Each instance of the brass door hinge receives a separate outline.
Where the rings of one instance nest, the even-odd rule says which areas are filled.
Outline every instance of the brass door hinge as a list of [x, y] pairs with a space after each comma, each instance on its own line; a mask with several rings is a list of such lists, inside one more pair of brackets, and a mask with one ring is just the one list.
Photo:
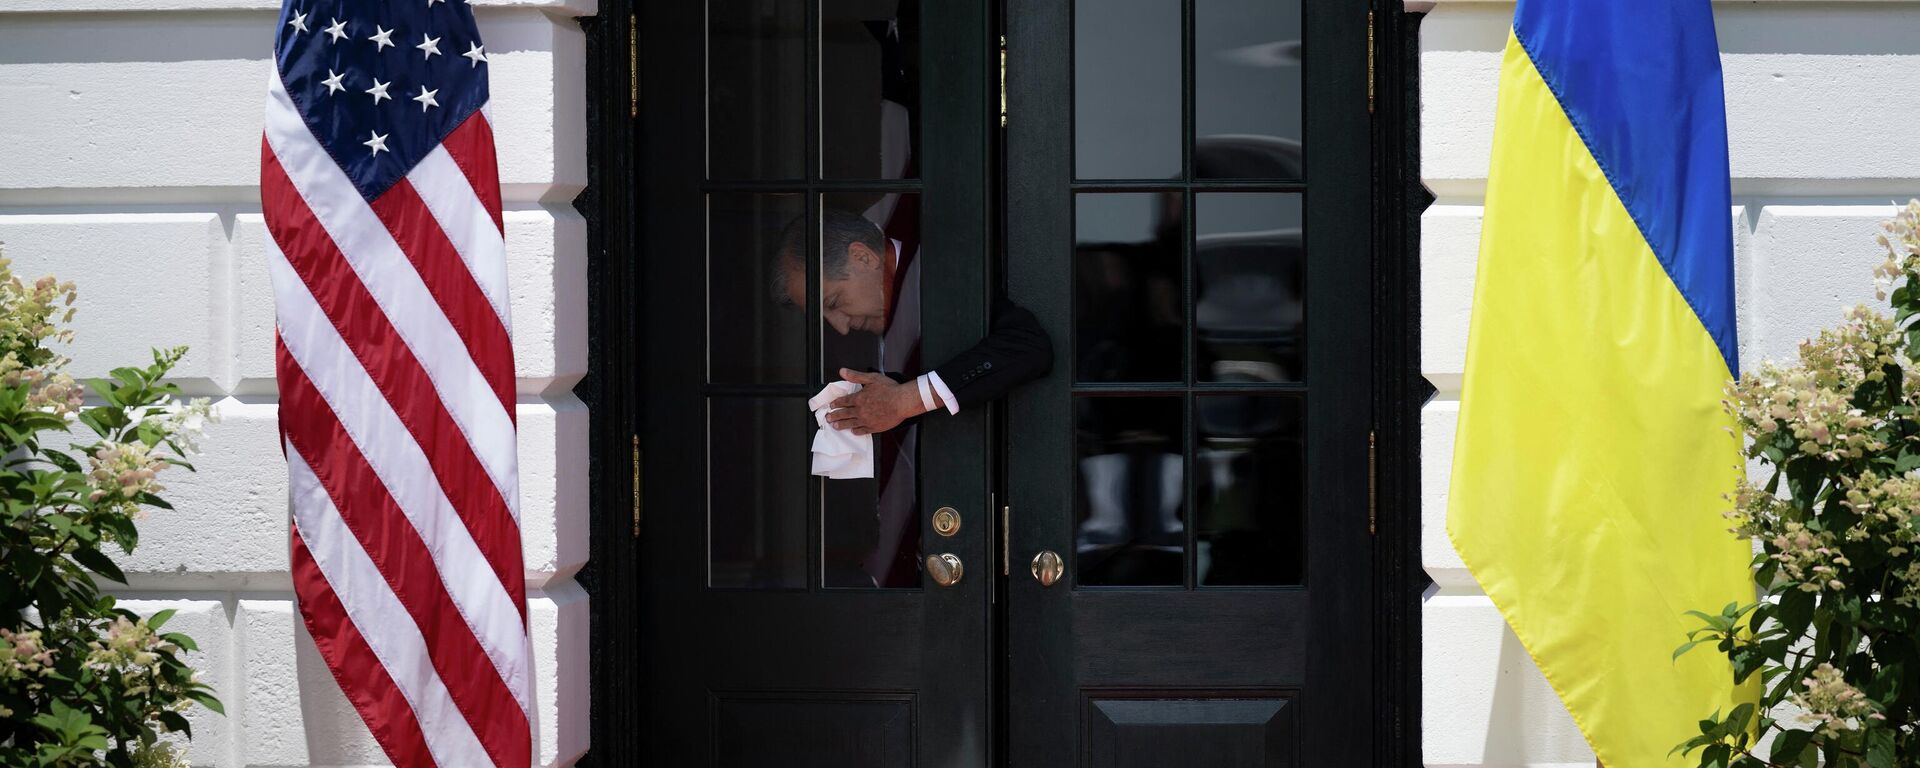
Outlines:
[[1007, 56], [1006, 37], [1002, 34], [999, 38], [999, 84], [1000, 88], [999, 123], [1002, 128], [1007, 127], [1008, 119], [1006, 82], [1007, 64]]
[[629, 44], [628, 48], [629, 58], [630, 88], [629, 92], [630, 102], [630, 118], [637, 118], [639, 85], [638, 78], [637, 51], [637, 14], [629, 14]]
[[632, 474], [631, 479], [632, 485], [631, 534], [636, 540], [640, 534], [642, 515], [641, 452], [639, 437], [635, 433], [632, 437]]
[[1375, 109], [1375, 19], [1373, 11], [1369, 11], [1367, 22], [1367, 70], [1366, 79], [1368, 113], [1372, 114]]
[[1370, 430], [1368, 446], [1368, 530], [1370, 537], [1377, 535], [1377, 481], [1376, 440], [1374, 432]]

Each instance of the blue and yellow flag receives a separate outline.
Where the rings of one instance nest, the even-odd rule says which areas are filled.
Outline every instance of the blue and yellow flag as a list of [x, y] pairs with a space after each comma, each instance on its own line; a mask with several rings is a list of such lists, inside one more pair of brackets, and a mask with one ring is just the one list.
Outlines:
[[1729, 534], [1722, 513], [1743, 469], [1732, 418], [1719, 407], [1724, 385], [1737, 374], [1728, 157], [1721, 71], [1709, 0], [1520, 0], [1504, 53], [1448, 516], [1452, 543], [1561, 697], [1601, 761], [1611, 768], [1683, 765], [1669, 750], [1697, 732], [1697, 721], [1739, 699], [1725, 658], [1708, 652], [1671, 657], [1695, 623], [1682, 612], [1753, 601], [1748, 546]]

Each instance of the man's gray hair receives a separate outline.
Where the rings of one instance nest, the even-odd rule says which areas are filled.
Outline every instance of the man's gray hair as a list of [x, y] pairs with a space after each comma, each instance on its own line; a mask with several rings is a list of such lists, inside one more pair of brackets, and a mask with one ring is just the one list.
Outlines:
[[[857, 242], [882, 255], [886, 254], [886, 239], [880, 228], [871, 221], [860, 215], [828, 207], [822, 211], [821, 231], [822, 247], [822, 272], [826, 280], [843, 279], [849, 275], [848, 254], [850, 246]], [[801, 263], [809, 233], [806, 217], [802, 215], [792, 220], [784, 229], [778, 246], [772, 255], [769, 288], [773, 300], [780, 306], [793, 306], [788, 275], [799, 270], [788, 269], [790, 265]]]

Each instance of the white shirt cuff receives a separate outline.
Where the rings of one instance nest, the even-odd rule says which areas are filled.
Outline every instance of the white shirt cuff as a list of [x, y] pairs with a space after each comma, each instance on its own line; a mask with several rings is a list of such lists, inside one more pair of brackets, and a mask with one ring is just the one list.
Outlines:
[[950, 389], [936, 372], [929, 372], [919, 377], [919, 383], [922, 400], [929, 411], [935, 409], [935, 404], [929, 392], [929, 387], [933, 393], [937, 393], [940, 402], [944, 403], [947, 411], [951, 414], [958, 414], [959, 406], [957, 400]]

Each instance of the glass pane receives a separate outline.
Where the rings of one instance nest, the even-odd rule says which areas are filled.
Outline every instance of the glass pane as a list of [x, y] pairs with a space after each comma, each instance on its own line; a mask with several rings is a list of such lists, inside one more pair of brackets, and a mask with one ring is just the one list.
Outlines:
[[826, 0], [821, 7], [821, 167], [824, 178], [897, 179], [917, 177], [919, 85], [919, 17], [917, 0]]
[[1182, 339], [1185, 325], [1184, 290], [1181, 275], [1182, 204], [1180, 192], [1162, 193], [1078, 194], [1075, 207], [1076, 250], [1074, 262], [1075, 380], [1079, 382], [1174, 382], [1182, 380]]
[[1196, 284], [1194, 344], [1197, 380], [1220, 382], [1297, 382], [1305, 380], [1304, 249], [1302, 235], [1302, 200], [1299, 194], [1215, 193], [1196, 195], [1196, 239], [1194, 255]]
[[[807, 382], [804, 250], [804, 194], [716, 193], [708, 197], [708, 369], [710, 382], [734, 384], [803, 384]], [[789, 245], [799, 245], [800, 252], [789, 252]]]
[[1075, 175], [1080, 178], [1124, 179], [1173, 178], [1181, 176], [1182, 107], [1181, 100], [1182, 62], [1181, 3], [1177, 0], [1075, 0], [1074, 20]]
[[1204, 586], [1301, 584], [1303, 571], [1302, 523], [1304, 506], [1303, 447], [1304, 423], [1302, 401], [1298, 396], [1199, 395], [1195, 397], [1195, 467], [1198, 512], [1197, 553], [1198, 582]]
[[822, 585], [831, 588], [915, 588], [921, 586], [920, 511], [917, 495], [917, 425], [907, 424], [873, 436], [874, 478], [824, 480], [822, 527]]
[[1195, 98], [1194, 174], [1198, 178], [1303, 178], [1302, 146], [1301, 10], [1299, 0], [1195, 0]]
[[1184, 584], [1185, 516], [1182, 400], [1177, 397], [1075, 397], [1077, 487], [1075, 497], [1077, 584], [1085, 585], [1179, 586]]
[[709, 0], [707, 65], [708, 87], [707, 144], [709, 177], [719, 179], [797, 179], [805, 176], [806, 4], [784, 0]]
[[920, 331], [919, 198], [916, 194], [847, 192], [821, 195], [822, 222], [819, 247], [822, 255], [821, 299], [822, 374], [825, 381], [837, 380], [839, 368], [917, 375], [921, 372], [919, 350]]
[[721, 588], [806, 588], [808, 461], [811, 423], [805, 400], [797, 398], [710, 398], [708, 407], [710, 586]]
[[[923, 372], [920, 351], [919, 196], [910, 194], [845, 192], [821, 195], [820, 248], [822, 255], [821, 325], [823, 381], [838, 380], [840, 368], [914, 376]], [[870, 479], [829, 479], [825, 485], [822, 522], [823, 584], [829, 587], [916, 587], [920, 585], [920, 519], [917, 489], [917, 424], [909, 423], [873, 437], [874, 477]]]

